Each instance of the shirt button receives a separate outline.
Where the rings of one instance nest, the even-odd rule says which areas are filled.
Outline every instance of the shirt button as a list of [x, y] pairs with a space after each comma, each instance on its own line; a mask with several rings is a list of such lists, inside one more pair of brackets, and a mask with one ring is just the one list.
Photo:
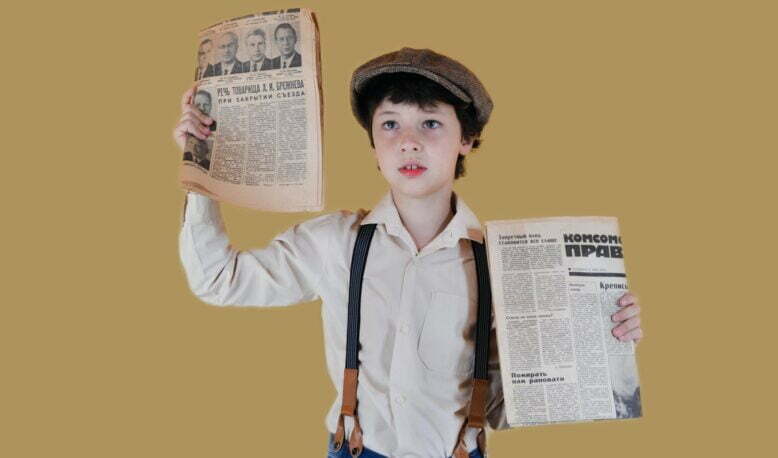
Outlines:
[[404, 334], [408, 334], [409, 332], [409, 325], [407, 324], [402, 324], [400, 328], [400, 332]]
[[400, 394], [399, 394], [395, 397], [397, 404], [402, 405], [404, 404], [406, 399], [404, 395]]

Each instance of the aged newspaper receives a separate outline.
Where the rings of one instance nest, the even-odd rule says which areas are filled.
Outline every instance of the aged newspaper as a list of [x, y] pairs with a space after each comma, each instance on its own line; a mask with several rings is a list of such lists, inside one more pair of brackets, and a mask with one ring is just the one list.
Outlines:
[[617, 219], [610, 217], [561, 217], [486, 222], [486, 236], [507, 420], [513, 426], [641, 417], [640, 389], [633, 341], [621, 342], [610, 333], [613, 326], [610, 315], [619, 309], [615, 302], [627, 289], [622, 243]]
[[313, 12], [304, 7], [248, 15], [219, 23], [202, 30], [198, 36], [197, 58], [194, 76], [199, 83], [193, 101], [200, 110], [216, 120], [211, 126], [212, 134], [204, 140], [188, 135], [179, 175], [181, 186], [219, 200], [250, 208], [272, 211], [315, 211], [323, 209], [322, 93], [318, 26]]

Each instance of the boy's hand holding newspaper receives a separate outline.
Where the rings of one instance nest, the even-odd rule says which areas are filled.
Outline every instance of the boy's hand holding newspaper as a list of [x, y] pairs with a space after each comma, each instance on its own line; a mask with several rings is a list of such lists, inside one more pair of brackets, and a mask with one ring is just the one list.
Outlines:
[[208, 126], [213, 123], [213, 119], [201, 112], [198, 108], [193, 105], [193, 96], [197, 89], [197, 83], [194, 83], [183, 95], [181, 101], [181, 109], [182, 115], [178, 123], [173, 130], [173, 137], [177, 146], [183, 152], [185, 148], [187, 132], [197, 138], [203, 140], [209, 137], [212, 133]]
[[640, 326], [640, 308], [637, 296], [629, 292], [624, 293], [617, 302], [618, 306], [624, 308], [610, 316], [613, 321], [619, 323], [612, 330], [613, 335], [621, 341], [634, 340], [637, 345], [643, 336], [643, 332]]

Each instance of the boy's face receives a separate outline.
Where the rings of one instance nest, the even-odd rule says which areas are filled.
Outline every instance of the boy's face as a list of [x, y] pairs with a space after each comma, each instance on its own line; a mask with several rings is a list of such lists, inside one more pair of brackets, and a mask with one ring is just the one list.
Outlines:
[[437, 106], [424, 109], [412, 104], [396, 104], [385, 98], [374, 112], [372, 123], [372, 132], [375, 149], [375, 155], [383, 175], [389, 184], [395, 197], [399, 195], [414, 198], [421, 198], [438, 194], [448, 196], [453, 187], [456, 162], [459, 154], [466, 155], [472, 147], [472, 142], [462, 143], [461, 126], [452, 105], [438, 101]]

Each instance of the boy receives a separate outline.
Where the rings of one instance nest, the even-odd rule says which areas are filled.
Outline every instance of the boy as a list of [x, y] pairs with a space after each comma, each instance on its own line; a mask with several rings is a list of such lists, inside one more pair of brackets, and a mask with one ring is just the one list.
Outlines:
[[[339, 430], [343, 383], [349, 279], [352, 251], [360, 226], [376, 224], [362, 284], [362, 299], [356, 417], [361, 428], [361, 446], [354, 450], [363, 457], [400, 456], [448, 457], [454, 453], [473, 388], [474, 330], [476, 319], [477, 281], [470, 241], [483, 242], [482, 228], [475, 215], [453, 191], [453, 181], [464, 173], [463, 160], [477, 146], [493, 106], [490, 97], [475, 75], [458, 62], [428, 50], [406, 48], [370, 60], [355, 71], [351, 83], [352, 108], [358, 121], [367, 131], [377, 162], [390, 190], [371, 212], [340, 212], [319, 216], [290, 228], [261, 250], [235, 251], [228, 243], [216, 201], [188, 192], [180, 238], [180, 254], [192, 291], [203, 300], [214, 305], [280, 306], [321, 298], [327, 366], [338, 395], [325, 420], [331, 436], [329, 456], [349, 457], [350, 445], [334, 435], [354, 438], [355, 419], [345, 416], [345, 434]], [[486, 415], [488, 424], [495, 429], [507, 427], [503, 407], [496, 340], [492, 329], [489, 359], [489, 382]], [[209, 119], [191, 106], [191, 88], [182, 99], [183, 117], [173, 133], [180, 147], [188, 133], [203, 139], [209, 135]], [[619, 301], [625, 307], [614, 315], [614, 334], [624, 340], [641, 338], [637, 300], [628, 292]], [[476, 442], [478, 430], [467, 428], [463, 443], [472, 458], [483, 456]]]

